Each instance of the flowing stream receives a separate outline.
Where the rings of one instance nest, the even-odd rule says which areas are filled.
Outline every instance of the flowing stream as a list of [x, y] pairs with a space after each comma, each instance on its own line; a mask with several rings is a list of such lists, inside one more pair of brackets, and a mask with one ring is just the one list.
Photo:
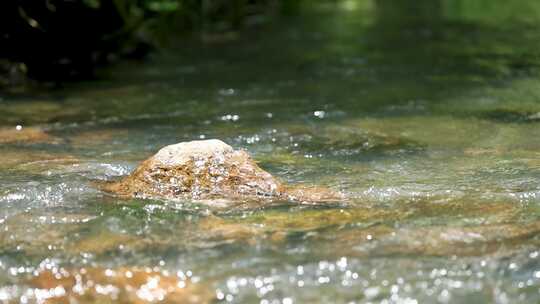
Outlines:
[[[540, 36], [540, 6], [529, 0], [530, 9], [489, 5], [482, 10], [462, 0], [462, 7], [446, 7], [443, 15], [429, 28], [408, 23], [375, 6], [371, 1], [342, 3], [312, 8], [299, 17], [283, 20], [225, 42], [198, 43], [157, 54], [144, 63], [125, 62], [99, 72], [99, 79], [52, 90], [41, 90], [1, 96], [0, 104], [0, 182], [0, 303], [53, 303], [67, 294], [95, 294], [102, 304], [107, 299], [135, 303], [164, 299], [177, 288], [185, 289], [180, 302], [196, 302], [269, 303], [540, 303]], [[279, 202], [266, 207], [248, 202], [225, 208], [215, 208], [192, 201], [123, 200], [97, 190], [95, 180], [114, 180], [129, 173], [138, 163], [169, 143], [217, 137], [237, 148], [247, 150], [263, 168], [287, 182], [327, 186], [346, 195], [344, 202], [313, 206]], [[131, 293], [123, 280], [99, 282], [117, 272], [133, 274], [137, 269], [159, 280], [143, 279], [146, 284]], [[74, 286], [57, 283], [59, 273], [91, 275], [92, 271], [103, 273]], [[159, 284], [172, 276], [174, 284], [164, 289]], [[83, 304], [96, 300], [81, 296]]]

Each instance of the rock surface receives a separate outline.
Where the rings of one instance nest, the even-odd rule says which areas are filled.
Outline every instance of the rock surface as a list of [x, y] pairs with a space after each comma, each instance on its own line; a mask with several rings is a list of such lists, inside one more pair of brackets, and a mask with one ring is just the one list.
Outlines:
[[142, 163], [132, 174], [117, 182], [109, 183], [103, 186], [103, 190], [125, 197], [157, 198], [228, 199], [236, 200], [247, 199], [273, 199], [304, 202], [314, 202], [333, 201], [342, 199], [340, 195], [326, 188], [308, 187], [294, 187], [285, 185], [257, 165], [245, 151], [235, 150], [221, 140], [208, 140], [185, 142], [164, 147], [156, 154]]

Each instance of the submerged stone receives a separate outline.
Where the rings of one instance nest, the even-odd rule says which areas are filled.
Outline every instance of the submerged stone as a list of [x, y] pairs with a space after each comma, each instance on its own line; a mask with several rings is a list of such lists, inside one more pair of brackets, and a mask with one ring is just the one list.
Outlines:
[[320, 187], [299, 187], [287, 186], [257, 165], [246, 151], [236, 150], [220, 140], [201, 140], [181, 143], [164, 147], [157, 154], [146, 160], [130, 175], [119, 181], [105, 184], [102, 189], [123, 197], [158, 198], [165, 198], [169, 199], [186, 198], [206, 200], [223, 198], [235, 200], [248, 199], [272, 199], [302, 202], [315, 202], [334, 201], [342, 199], [341, 195], [329, 189]]
[[22, 122], [26, 124], [39, 124], [82, 120], [80, 119], [89, 116], [89, 111], [82, 107], [81, 103], [73, 102], [71, 103], [59, 102], [54, 98], [49, 98], [44, 96], [44, 98], [39, 100], [27, 100], [23, 99], [10, 102], [3, 103], [0, 109], [0, 121], [4, 124], [14, 124]]
[[96, 255], [107, 254], [124, 247], [131, 249], [137, 245], [142, 246], [146, 243], [137, 238], [127, 234], [114, 233], [107, 230], [98, 232], [84, 238], [66, 247], [67, 252], [74, 254], [88, 253]]
[[[525, 211], [511, 202], [477, 203], [467, 200], [465, 201], [438, 203], [424, 202], [403, 203], [391, 208], [381, 208], [364, 204], [360, 207], [332, 209], [322, 208], [282, 209], [258, 211], [229, 216], [210, 216], [200, 219], [197, 228], [202, 232], [196, 237], [206, 241], [226, 243], [243, 242], [249, 244], [255, 244], [259, 241], [278, 243], [289, 237], [301, 236], [328, 241], [332, 248], [337, 246], [333, 239], [340, 239], [342, 250], [350, 250], [354, 252], [359, 245], [365, 244], [362, 254], [380, 254], [379, 249], [397, 243], [395, 250], [412, 250], [413, 245], [418, 245], [417, 250], [422, 251], [426, 242], [433, 242], [443, 246], [453, 246], [437, 239], [437, 232], [448, 225], [446, 235], [468, 230], [462, 226], [474, 222], [496, 227], [519, 220]], [[382, 241], [373, 246], [373, 242], [361, 243], [375, 236]], [[409, 227], [397, 229], [391, 226], [406, 222]], [[439, 226], [425, 228], [426, 222], [437, 222]], [[483, 226], [473, 226], [472, 230], [479, 229]], [[403, 239], [403, 243], [395, 239], [398, 236]], [[494, 227], [493, 238], [498, 233]], [[413, 241], [408, 234], [418, 239]], [[426, 239], [427, 236], [431, 236], [433, 240]], [[489, 235], [490, 231], [484, 232]]]
[[387, 225], [379, 225], [362, 229], [350, 229], [341, 231], [331, 237], [331, 241], [327, 235], [316, 235], [329, 244], [328, 252], [333, 252], [334, 247], [339, 245], [342, 249], [339, 254], [343, 255], [364, 257], [369, 256], [390, 256], [394, 255], [425, 256], [475, 256], [492, 255], [503, 256], [524, 248], [528, 246], [538, 247], [538, 235], [540, 231], [540, 220], [527, 223], [504, 223], [481, 225], [459, 226], [436, 226], [413, 228], [405, 227], [397, 229]]
[[517, 110], [505, 109], [494, 109], [496, 110], [487, 111], [481, 114], [479, 117], [498, 122], [507, 123], [535, 123], [540, 121], [540, 112], [530, 112]]
[[[56, 209], [53, 214], [49, 213], [41, 213], [25, 212], [4, 217], [0, 222], [2, 228], [0, 231], [0, 254], [16, 254], [28, 256], [42, 256], [54, 250], [64, 250], [65, 237], [74, 233], [78, 230], [78, 225], [89, 220], [91, 216], [80, 214], [72, 214], [60, 212]], [[0, 196], [0, 203], [6, 197]], [[45, 252], [43, 248], [49, 248]]]
[[158, 271], [150, 268], [123, 267], [112, 269], [93, 267], [75, 269], [55, 268], [41, 271], [31, 280], [29, 285], [37, 289], [34, 292], [39, 303], [154, 303], [212, 303], [215, 299], [215, 295], [212, 289], [202, 284], [193, 283], [187, 276]]
[[44, 131], [40, 128], [36, 127], [27, 127], [18, 126], [14, 127], [0, 127], [0, 144], [13, 143], [53, 143], [58, 141], [58, 139], [51, 136]]
[[94, 129], [77, 132], [68, 137], [68, 141], [70, 145], [76, 148], [87, 148], [90, 146], [100, 146], [109, 145], [116, 142], [120, 139], [127, 137], [128, 133], [127, 129], [111, 128], [102, 128], [100, 129]]
[[269, 241], [273, 243], [279, 243], [285, 240], [288, 236], [300, 233], [308, 233], [312, 234], [324, 229], [328, 229], [327, 231], [334, 229], [338, 229], [343, 226], [360, 224], [361, 223], [368, 224], [386, 219], [387, 220], [393, 219], [401, 216], [396, 212], [385, 211], [371, 208], [356, 208], [354, 209], [336, 209], [320, 210], [314, 209], [299, 211], [269, 211], [267, 210], [250, 215], [243, 215], [240, 217], [229, 217], [225, 218], [214, 216], [210, 216], [203, 219], [198, 223], [198, 229], [204, 232], [199, 237], [203, 237], [208, 241], [228, 243], [239, 242], [245, 242], [251, 245], [256, 244], [260, 240]]
[[[415, 139], [410, 139], [400, 133], [393, 133], [380, 131], [375, 129], [373, 130], [358, 126], [358, 121], [341, 121], [338, 123], [318, 123], [316, 126], [295, 124], [283, 126], [285, 131], [281, 133], [272, 133], [273, 145], [277, 142], [280, 146], [285, 147], [290, 151], [301, 152], [301, 156], [308, 155], [344, 156], [361, 155], [362, 157], [371, 156], [389, 156], [399, 154], [415, 154], [425, 152], [425, 145]], [[292, 137], [295, 141], [290, 141]]]
[[54, 164], [71, 164], [79, 162], [74, 156], [67, 154], [56, 154], [38, 150], [20, 149], [0, 149], [0, 168], [7, 168], [11, 169], [15, 168], [20, 169], [29, 169], [32, 165], [43, 164], [53, 165]]

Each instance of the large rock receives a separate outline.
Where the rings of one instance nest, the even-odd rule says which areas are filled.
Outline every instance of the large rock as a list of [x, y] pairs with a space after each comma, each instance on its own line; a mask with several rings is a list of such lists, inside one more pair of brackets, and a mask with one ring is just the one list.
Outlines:
[[245, 151], [235, 150], [230, 146], [219, 140], [201, 140], [181, 143], [164, 147], [156, 154], [142, 163], [132, 174], [117, 182], [113, 182], [105, 185], [103, 190], [125, 197], [160, 198], [176, 199], [174, 198], [209, 199], [221, 198], [237, 200], [246, 198], [265, 199], [278, 199], [294, 201], [316, 202], [338, 200], [342, 197], [336, 193], [326, 188], [291, 187], [285, 185], [257, 165]]

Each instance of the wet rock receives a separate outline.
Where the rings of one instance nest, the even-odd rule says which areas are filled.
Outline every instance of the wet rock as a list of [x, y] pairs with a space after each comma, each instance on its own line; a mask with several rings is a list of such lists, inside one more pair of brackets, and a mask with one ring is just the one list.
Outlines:
[[425, 201], [417, 201], [406, 203], [395, 210], [398, 212], [408, 215], [407, 219], [419, 223], [436, 223], [440, 225], [444, 223], [451, 224], [477, 223], [486, 224], [494, 224], [515, 221], [522, 217], [525, 210], [522, 206], [512, 201], [488, 202], [468, 198], [464, 199], [458, 199], [441, 203]]
[[135, 237], [126, 234], [114, 233], [108, 231], [100, 231], [99, 233], [95, 233], [80, 240], [66, 247], [68, 252], [72, 254], [89, 253], [96, 255], [100, 255], [113, 252], [123, 247], [127, 247], [127, 249], [133, 249], [138, 246], [141, 247], [148, 244]]
[[423, 151], [425, 147], [421, 144], [413, 140], [404, 137], [400, 135], [396, 136], [391, 136], [387, 134], [379, 132], [373, 132], [347, 126], [340, 126], [330, 125], [325, 128], [320, 142], [324, 142], [325, 147], [335, 155], [371, 154], [372, 155], [391, 155], [407, 153], [419, 153]]
[[89, 111], [82, 108], [80, 104], [74, 103], [68, 104], [50, 100], [47, 96], [40, 100], [17, 100], [13, 102], [5, 102], [0, 109], [0, 123], [5, 124], [15, 124], [19, 123], [28, 124], [34, 124], [51, 123], [61, 121], [66, 122], [67, 120], [72, 121], [82, 116], [87, 115]]
[[307, 210], [298, 212], [266, 211], [247, 216], [223, 218], [215, 216], [210, 216], [205, 218], [199, 222], [198, 229], [204, 232], [197, 237], [210, 241], [224, 243], [245, 242], [251, 245], [256, 244], [258, 240], [269, 241], [279, 243], [285, 240], [287, 236], [302, 233], [315, 232], [320, 230], [337, 228], [348, 225], [354, 225], [359, 223], [368, 224], [385, 219], [390, 219], [400, 216], [396, 213], [392, 214], [390, 212], [368, 208], [356, 209]]
[[77, 133], [69, 137], [69, 141], [71, 145], [77, 148], [86, 148], [90, 145], [95, 146], [101, 146], [105, 144], [109, 144], [121, 138], [125, 138], [128, 134], [128, 131], [124, 129], [110, 128], [112, 129], [107, 129], [89, 130]]
[[[319, 209], [311, 209], [298, 211], [288, 210], [287, 212], [279, 211], [270, 211], [258, 212], [249, 216], [243, 216], [239, 218], [232, 218], [227, 220], [228, 223], [233, 223], [260, 228], [262, 228], [266, 231], [299, 232], [305, 232], [344, 226], [351, 225], [364, 224], [368, 225], [382, 220], [391, 221], [405, 217], [407, 213], [391, 210], [386, 210], [374, 208], [327, 209], [317, 210]], [[221, 225], [207, 225], [208, 228], [212, 227], [221, 227]], [[213, 220], [210, 216], [207, 220]]]
[[539, 243], [537, 236], [540, 231], [540, 221], [526, 223], [515, 223], [449, 227], [445, 226], [437, 226], [414, 228], [405, 228], [397, 229], [384, 225], [380, 225], [359, 230], [355, 229], [344, 230], [333, 235], [330, 240], [328, 235], [317, 235], [328, 243], [327, 252], [332, 252], [336, 245], [341, 247], [340, 255], [359, 256], [391, 256], [395, 255], [426, 256], [474, 256], [493, 255], [504, 256], [528, 246], [537, 247]]
[[251, 245], [255, 245], [259, 239], [269, 239], [273, 240], [274, 231], [270, 231], [261, 225], [251, 225], [228, 220], [213, 216], [206, 218], [200, 222], [198, 227], [202, 232], [198, 237], [203, 239], [206, 245], [209, 243], [222, 244], [226, 243], [245, 242]]
[[468, 148], [482, 142], [487, 138], [492, 137], [494, 132], [498, 131], [498, 126], [488, 121], [474, 120], [449, 116], [423, 115], [408, 115], [404, 116], [396, 116], [381, 118], [364, 118], [360, 119], [356, 118], [345, 120], [340, 124], [344, 127], [361, 129], [374, 134], [383, 134], [389, 139], [395, 138], [407, 142], [415, 143], [426, 148], [431, 147], [458, 148]]
[[[477, 203], [468, 200], [464, 201], [439, 203], [419, 202], [404, 203], [400, 206], [395, 206], [391, 208], [380, 208], [364, 204], [361, 208], [324, 209], [320, 208], [293, 208], [286, 211], [280, 210], [268, 210], [244, 213], [237, 215], [221, 217], [217, 216], [209, 216], [199, 220], [197, 229], [202, 232], [197, 234], [196, 238], [212, 242], [225, 243], [244, 242], [252, 245], [260, 241], [280, 242], [289, 236], [310, 235], [317, 235], [330, 241], [335, 237], [343, 237], [343, 244], [347, 244], [346, 238], [351, 238], [349, 249], [358, 246], [354, 242], [366, 241], [371, 237], [385, 235], [391, 235], [383, 237], [385, 243], [377, 243], [374, 253], [384, 245], [392, 241], [396, 235], [404, 238], [409, 234], [419, 239], [414, 243], [409, 237], [404, 241], [412, 244], [419, 244], [420, 250], [425, 247], [423, 242], [429, 241], [421, 235], [433, 236], [441, 227], [415, 229], [410, 227], [402, 234], [391, 226], [395, 223], [404, 223], [411, 227], [426, 225], [432, 221], [440, 225], [452, 225], [458, 228], [448, 229], [450, 234], [456, 231], [470, 229], [459, 226], [474, 223], [496, 227], [501, 224], [518, 220], [524, 211], [514, 203]], [[365, 254], [373, 253], [366, 247]], [[405, 250], [401, 244], [397, 250]], [[470, 230], [479, 229], [483, 226], [475, 227]], [[434, 239], [433, 243], [439, 242]]]
[[[88, 221], [93, 217], [83, 214], [75, 214], [63, 213], [56, 210], [54, 212], [48, 213], [31, 213], [25, 212], [9, 216], [0, 220], [2, 227], [0, 231], [0, 254], [13, 253], [22, 254], [23, 252], [27, 256], [42, 256], [54, 250], [63, 250], [67, 236], [71, 237], [78, 229], [78, 225]], [[47, 247], [47, 250], [42, 250]], [[0, 195], [0, 202], [2, 198]]]
[[41, 151], [26, 149], [0, 149], [0, 169], [15, 169], [29, 172], [38, 173], [60, 166], [70, 165], [78, 163], [80, 161], [73, 156], [68, 154], [57, 154]]
[[214, 301], [215, 297], [213, 290], [202, 284], [192, 282], [189, 277], [159, 271], [149, 268], [124, 267], [112, 269], [97, 268], [93, 267], [76, 269], [55, 268], [41, 271], [30, 281], [30, 285], [37, 289], [34, 293], [39, 303], [129, 303], [133, 304], [152, 303], [177, 303], [181, 304], [198, 303], [210, 303]]
[[504, 109], [494, 109], [496, 110], [487, 111], [481, 114], [479, 117], [498, 122], [507, 123], [534, 123], [540, 121], [540, 112], [529, 112], [516, 110]]
[[409, 139], [398, 133], [394, 134], [389, 134], [375, 130], [371, 130], [365, 129], [347, 121], [343, 122], [338, 123], [320, 123], [314, 126], [291, 124], [283, 126], [284, 130], [281, 132], [272, 133], [272, 143], [286, 148], [291, 152], [311, 155], [346, 156], [357, 155], [368, 156], [387, 156], [406, 153], [409, 154], [421, 153], [425, 150], [425, 146], [418, 141]]
[[302, 202], [320, 202], [342, 200], [341, 195], [325, 188], [287, 186], [257, 165], [245, 151], [235, 150], [230, 146], [219, 140], [204, 140], [181, 143], [164, 147], [156, 154], [142, 163], [131, 175], [117, 182], [108, 183], [102, 186], [104, 190], [125, 197], [184, 199], [188, 198], [201, 200], [216, 199], [229, 199], [233, 200], [256, 199], [284, 200]]
[[488, 156], [497, 155], [497, 156], [501, 155], [506, 152], [499, 148], [500, 149], [494, 148], [466, 148], [464, 151], [464, 155], [469, 156], [475, 157], [478, 156]]
[[15, 126], [13, 127], [4, 127], [0, 128], [0, 144], [13, 143], [49, 143], [56, 142], [59, 140], [51, 136], [44, 131], [40, 128], [36, 127], [27, 127]]

